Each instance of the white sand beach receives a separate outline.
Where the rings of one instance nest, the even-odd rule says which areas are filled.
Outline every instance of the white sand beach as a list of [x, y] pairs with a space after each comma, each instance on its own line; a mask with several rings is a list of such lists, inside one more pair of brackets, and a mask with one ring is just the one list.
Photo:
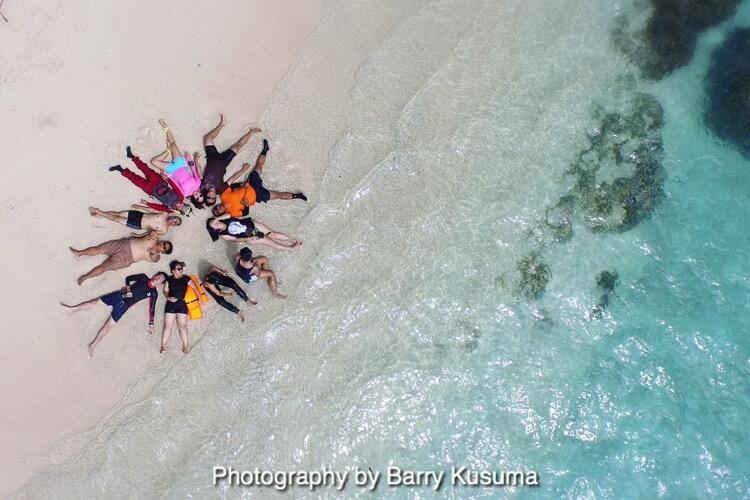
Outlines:
[[[0, 299], [3, 326], [0, 353], [0, 497], [12, 492], [58, 457], [57, 443], [92, 428], [130, 389], [147, 371], [155, 381], [181, 357], [174, 337], [170, 351], [161, 357], [157, 351], [161, 309], [157, 309], [157, 332], [150, 339], [146, 332], [146, 306], [141, 304], [120, 322], [89, 360], [86, 346], [108, 314], [107, 309], [69, 314], [56, 304], [62, 300], [78, 302], [121, 287], [123, 276], [165, 268], [168, 258], [157, 265], [141, 263], [76, 286], [75, 278], [100, 262], [100, 258], [73, 258], [67, 246], [81, 247], [127, 235], [128, 229], [88, 216], [87, 206], [124, 210], [142, 197], [139, 190], [105, 168], [119, 162], [126, 166], [125, 145], [129, 145], [146, 160], [165, 146], [157, 118], [167, 119], [181, 147], [200, 151], [202, 135], [216, 124], [219, 112], [224, 113], [228, 124], [216, 144], [226, 148], [251, 126], [264, 126], [259, 120], [267, 102], [294, 61], [297, 52], [318, 23], [322, 0], [260, 0], [212, 2], [206, 0], [147, 2], [64, 2], [60, 0], [6, 0], [1, 9], [8, 22], [0, 19], [0, 145], [3, 161], [0, 273], [5, 284]], [[202, 219], [192, 218], [188, 228], [167, 236], [175, 245], [175, 256], [188, 260], [208, 245]], [[252, 140], [230, 167], [230, 171], [255, 158], [261, 139], [274, 133], [266, 130]], [[294, 158], [295, 151], [286, 151], [287, 158]]]

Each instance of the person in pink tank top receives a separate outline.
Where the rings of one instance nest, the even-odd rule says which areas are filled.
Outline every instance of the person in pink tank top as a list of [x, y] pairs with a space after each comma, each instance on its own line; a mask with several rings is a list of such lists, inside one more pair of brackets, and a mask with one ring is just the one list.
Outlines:
[[176, 144], [174, 137], [164, 121], [159, 120], [167, 136], [168, 149], [151, 159], [151, 164], [166, 175], [178, 188], [183, 197], [187, 197], [196, 208], [200, 209], [204, 208], [204, 198], [200, 189], [202, 176], [198, 160], [200, 153], [195, 153], [192, 157], [186, 150], [182, 155]]

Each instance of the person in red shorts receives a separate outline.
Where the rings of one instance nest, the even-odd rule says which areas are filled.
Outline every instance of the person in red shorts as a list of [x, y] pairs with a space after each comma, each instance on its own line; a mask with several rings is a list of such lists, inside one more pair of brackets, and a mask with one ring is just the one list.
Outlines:
[[177, 187], [173, 185], [169, 179], [165, 179], [158, 173], [147, 165], [137, 156], [132, 153], [130, 146], [125, 149], [127, 155], [144, 176], [143, 178], [136, 173], [120, 165], [116, 165], [109, 168], [110, 171], [119, 171], [121, 175], [150, 196], [160, 201], [163, 206], [170, 210], [175, 210], [185, 215], [189, 215], [192, 211], [191, 207], [184, 203], [182, 194]]

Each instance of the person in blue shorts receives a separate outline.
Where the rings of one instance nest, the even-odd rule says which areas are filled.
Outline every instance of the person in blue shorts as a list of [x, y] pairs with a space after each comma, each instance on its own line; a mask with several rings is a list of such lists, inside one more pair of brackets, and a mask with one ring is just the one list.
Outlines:
[[158, 296], [157, 287], [163, 284], [167, 277], [166, 273], [158, 272], [150, 278], [144, 274], [137, 274], [129, 276], [125, 279], [125, 287], [96, 298], [74, 305], [69, 305], [61, 302], [62, 306], [74, 311], [88, 309], [103, 304], [112, 308], [112, 312], [95, 337], [88, 345], [89, 355], [93, 357], [93, 351], [97, 344], [108, 334], [111, 329], [130, 308], [142, 300], [148, 298], [149, 302], [148, 315], [149, 320], [148, 333], [152, 335], [154, 328], [154, 317], [155, 307]]

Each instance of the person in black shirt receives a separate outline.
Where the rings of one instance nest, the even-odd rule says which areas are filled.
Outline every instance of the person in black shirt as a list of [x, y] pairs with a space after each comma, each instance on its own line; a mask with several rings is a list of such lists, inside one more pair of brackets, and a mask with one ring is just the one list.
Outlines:
[[[185, 299], [185, 295], [189, 286], [192, 287], [191, 281], [190, 277], [184, 274], [185, 263], [177, 260], [170, 261], [170, 268], [171, 276], [169, 276], [164, 284], [164, 291], [166, 299], [164, 322], [160, 351], [163, 354], [166, 344], [171, 336], [175, 321], [176, 319], [178, 328], [183, 345], [183, 352], [188, 354], [189, 348], [189, 340], [187, 327], [188, 313], [188, 309]], [[193, 289], [197, 297], [198, 291]]]
[[221, 290], [222, 286], [230, 288], [245, 302], [249, 302], [254, 305], [258, 303], [251, 300], [240, 286], [230, 277], [228, 272], [216, 266], [211, 266], [208, 272], [203, 279], [203, 285], [208, 294], [212, 296], [222, 307], [238, 315], [242, 322], [246, 321], [244, 315], [239, 309], [224, 298], [235, 294], [231, 292], [225, 292]]
[[156, 287], [165, 282], [167, 273], [159, 272], [150, 278], [144, 274], [129, 275], [125, 280], [125, 287], [121, 289], [75, 305], [69, 305], [61, 302], [61, 305], [74, 311], [88, 309], [101, 304], [112, 307], [111, 314], [92, 341], [88, 345], [89, 355], [93, 357], [93, 351], [96, 345], [108, 334], [110, 330], [130, 308], [145, 298], [149, 298], [148, 316], [149, 320], [148, 332], [152, 335], [154, 327], [154, 315], [158, 292]]
[[207, 219], [206, 224], [206, 228], [212, 241], [216, 241], [220, 238], [230, 241], [245, 241], [253, 243], [266, 245], [279, 250], [299, 250], [302, 242], [295, 239], [283, 233], [275, 231], [261, 223], [249, 217], [241, 218], [234, 218], [227, 214], [221, 216]]

